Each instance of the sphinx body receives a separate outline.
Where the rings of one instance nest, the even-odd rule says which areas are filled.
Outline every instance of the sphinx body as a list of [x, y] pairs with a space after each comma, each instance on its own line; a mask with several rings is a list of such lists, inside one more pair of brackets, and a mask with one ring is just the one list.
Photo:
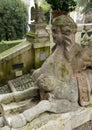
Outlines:
[[76, 78], [75, 78], [70, 64], [65, 57], [64, 54], [62, 47], [58, 46], [57, 46], [56, 50], [53, 53], [42, 66], [39, 70], [35, 71], [32, 76], [33, 80], [36, 81], [37, 84], [40, 90], [41, 100], [48, 100], [52, 105], [52, 106], [49, 111], [55, 112], [55, 113], [71, 111], [74, 109], [74, 110], [78, 108], [78, 90]]

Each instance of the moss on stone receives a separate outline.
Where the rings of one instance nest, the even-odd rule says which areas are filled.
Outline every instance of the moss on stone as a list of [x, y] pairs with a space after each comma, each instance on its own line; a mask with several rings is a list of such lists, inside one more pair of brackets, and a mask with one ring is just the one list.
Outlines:
[[14, 44], [20, 43], [24, 41], [24, 39], [20, 39], [18, 40], [6, 41], [2, 40], [1, 43], [6, 44], [13, 44], [16, 43]]
[[[36, 48], [35, 51], [35, 68], [37, 68], [41, 67], [41, 66], [50, 54], [50, 48], [48, 47], [44, 47], [40, 48]], [[42, 60], [40, 58], [40, 54], [43, 53], [41, 52], [46, 53], [46, 59]]]
[[34, 38], [37, 38], [39, 36], [37, 34], [32, 32], [33, 33], [29, 32], [28, 31], [27, 36]]
[[61, 74], [62, 78], [65, 78], [69, 73], [68, 69], [67, 69], [65, 64], [64, 63], [61, 67]]
[[0, 44], [0, 53], [1, 53], [15, 46], [24, 41], [24, 39], [20, 39], [20, 40], [7, 41], [1, 41]]

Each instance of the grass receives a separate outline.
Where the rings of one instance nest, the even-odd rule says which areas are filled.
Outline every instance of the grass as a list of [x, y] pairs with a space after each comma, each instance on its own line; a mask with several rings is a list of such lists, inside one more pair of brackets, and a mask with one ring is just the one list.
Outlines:
[[3, 41], [3, 39], [0, 43], [0, 53], [1, 53], [19, 44], [23, 42], [25, 40], [23, 39], [18, 39], [20, 40], [7, 41]]

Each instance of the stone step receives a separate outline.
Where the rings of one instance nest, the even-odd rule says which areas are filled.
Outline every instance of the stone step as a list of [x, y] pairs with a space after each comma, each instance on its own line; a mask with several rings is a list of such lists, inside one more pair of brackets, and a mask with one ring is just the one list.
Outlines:
[[8, 84], [5, 85], [0, 87], [0, 94], [12, 93], [10, 92], [12, 92]]
[[8, 81], [8, 85], [9, 85], [12, 91], [13, 92], [26, 90], [27, 89], [34, 86], [34, 83], [31, 78], [30, 74], [26, 74], [28, 75], [23, 75], [15, 79], [11, 80]]

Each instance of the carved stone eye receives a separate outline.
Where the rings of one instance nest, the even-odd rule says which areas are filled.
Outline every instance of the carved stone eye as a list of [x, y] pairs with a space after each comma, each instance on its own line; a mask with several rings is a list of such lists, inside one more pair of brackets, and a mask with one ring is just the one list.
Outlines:
[[72, 33], [72, 29], [68, 26], [64, 26], [63, 28], [62, 26], [62, 33], [68, 35], [70, 35]]

